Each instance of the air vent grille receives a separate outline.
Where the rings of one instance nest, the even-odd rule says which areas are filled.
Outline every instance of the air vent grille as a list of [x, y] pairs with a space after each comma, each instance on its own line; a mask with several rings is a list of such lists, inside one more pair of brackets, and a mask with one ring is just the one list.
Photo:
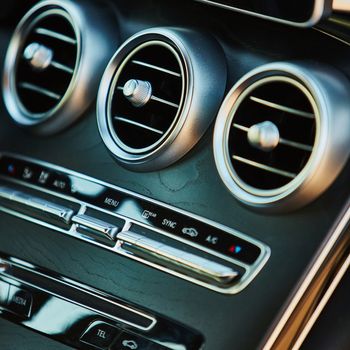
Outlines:
[[[316, 118], [310, 95], [303, 86], [294, 80], [284, 77], [275, 77], [259, 81], [253, 85], [245, 95], [235, 112], [228, 138], [228, 148], [233, 169], [240, 179], [246, 184], [256, 189], [263, 190], [273, 190], [286, 185], [298, 176], [309, 160], [314, 146], [316, 134]], [[277, 138], [274, 143], [273, 137]]]
[[[110, 128], [117, 144], [126, 151], [132, 153], [148, 152], [163, 142], [174, 126], [181, 111], [185, 89], [182, 64], [179, 56], [171, 45], [161, 42], [150, 42], [135, 49], [121, 65], [114, 82], [114, 90], [111, 91], [112, 97], [110, 108]], [[127, 92], [128, 85], [141, 85], [144, 89], [145, 95], [136, 91]]]
[[27, 112], [34, 117], [39, 117], [44, 115], [56, 107], [62, 100], [67, 92], [73, 76], [77, 62], [78, 52], [78, 45], [76, 33], [72, 24], [67, 15], [64, 11], [56, 10], [53, 11], [49, 10], [34, 20], [27, 36], [24, 42], [22, 51], [17, 65], [16, 78], [16, 88], [19, 100]]

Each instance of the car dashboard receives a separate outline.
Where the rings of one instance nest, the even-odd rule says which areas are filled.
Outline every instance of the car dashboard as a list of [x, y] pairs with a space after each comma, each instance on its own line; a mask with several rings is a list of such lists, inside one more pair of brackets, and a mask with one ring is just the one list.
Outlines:
[[2, 75], [0, 146], [0, 345], [2, 349], [98, 349], [247, 350], [346, 349], [350, 348], [348, 293], [349, 240], [350, 68], [348, 60], [350, 38], [348, 1], [316, 1], [311, 20], [277, 17], [281, 14], [295, 15], [301, 3], [275, 14], [275, 1], [249, 5], [233, 1], [147, 0], [78, 0], [27, 1], [0, 4], [0, 64]]

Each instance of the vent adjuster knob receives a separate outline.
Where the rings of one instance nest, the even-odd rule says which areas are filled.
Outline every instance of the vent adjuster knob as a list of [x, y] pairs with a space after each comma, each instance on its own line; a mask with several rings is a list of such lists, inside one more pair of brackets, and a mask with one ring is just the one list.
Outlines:
[[33, 68], [41, 71], [46, 69], [51, 65], [53, 58], [53, 51], [49, 48], [36, 42], [33, 42], [26, 47], [23, 55], [25, 59], [29, 62], [32, 67]]
[[147, 81], [138, 80], [134, 79], [130, 79], [132, 80], [127, 81], [124, 86], [123, 89], [123, 93], [126, 99], [135, 107], [139, 108], [144, 106], [148, 103], [152, 96], [152, 88], [151, 84]]
[[254, 147], [263, 151], [267, 152], [271, 151], [277, 147], [280, 141], [280, 135], [278, 127], [274, 123], [270, 121], [266, 121], [261, 123], [256, 124], [250, 127], [248, 131], [247, 136], [249, 143]]

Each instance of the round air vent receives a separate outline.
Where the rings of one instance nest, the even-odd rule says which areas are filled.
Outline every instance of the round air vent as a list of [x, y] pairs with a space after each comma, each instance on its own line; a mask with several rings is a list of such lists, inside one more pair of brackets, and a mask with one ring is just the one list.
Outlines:
[[93, 5], [87, 5], [67, 0], [59, 1], [48, 0], [41, 2], [30, 10], [21, 21], [17, 27], [10, 44], [6, 58], [3, 85], [3, 89], [6, 106], [11, 116], [19, 125], [32, 128], [36, 132], [43, 134], [49, 134], [59, 131], [77, 119], [93, 99], [104, 68], [112, 53], [113, 31], [108, 23], [114, 22], [103, 11]]
[[350, 149], [350, 133], [349, 84], [343, 76], [333, 69], [326, 67], [315, 68], [306, 64], [276, 63], [263, 66], [249, 73], [238, 82], [229, 93], [220, 110], [214, 133], [214, 151], [217, 168], [225, 184], [238, 199], [247, 204], [260, 207], [271, 207], [282, 210], [295, 208], [313, 200], [325, 190], [335, 179], [343, 167], [348, 157]]
[[137, 34], [130, 39], [120, 48], [111, 61], [101, 82], [98, 100], [98, 122], [101, 135], [106, 145], [119, 162], [133, 170], [153, 170], [167, 166], [180, 158], [191, 149], [204, 133], [215, 116], [224, 92], [226, 79], [226, 66], [221, 48], [209, 36], [186, 30], [159, 28], [145, 31]]

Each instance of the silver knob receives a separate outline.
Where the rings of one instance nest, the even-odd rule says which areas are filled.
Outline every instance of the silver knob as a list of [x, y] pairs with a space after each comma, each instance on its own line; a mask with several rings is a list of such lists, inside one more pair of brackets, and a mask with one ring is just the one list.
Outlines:
[[53, 57], [53, 51], [45, 46], [35, 42], [30, 44], [25, 48], [24, 53], [24, 57], [31, 65], [34, 69], [40, 70], [44, 70], [49, 67], [52, 61]]
[[144, 106], [148, 103], [152, 96], [152, 88], [151, 84], [147, 81], [138, 80], [134, 79], [130, 79], [132, 80], [127, 81], [124, 86], [123, 89], [123, 93], [127, 100], [135, 107], [139, 108]]
[[261, 123], [251, 126], [248, 131], [247, 137], [250, 144], [254, 147], [261, 150], [266, 152], [271, 151], [277, 147], [279, 143], [280, 139], [280, 135], [279, 131], [277, 127], [272, 121], [266, 121]]

